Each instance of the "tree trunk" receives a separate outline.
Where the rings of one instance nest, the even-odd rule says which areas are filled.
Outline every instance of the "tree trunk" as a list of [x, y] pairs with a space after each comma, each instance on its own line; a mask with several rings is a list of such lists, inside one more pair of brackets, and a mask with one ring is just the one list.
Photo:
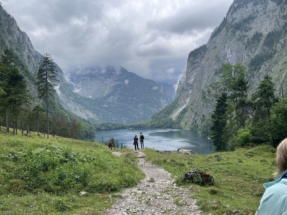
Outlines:
[[38, 136], [40, 136], [39, 131], [39, 116], [37, 116], [37, 128]]
[[16, 115], [16, 119], [15, 123], [16, 123], [15, 127], [16, 131], [16, 136], [18, 133], [17, 134], [18, 126], [18, 117]]
[[9, 121], [8, 116], [9, 116], [8, 112], [8, 108], [6, 108], [6, 132], [9, 133]]

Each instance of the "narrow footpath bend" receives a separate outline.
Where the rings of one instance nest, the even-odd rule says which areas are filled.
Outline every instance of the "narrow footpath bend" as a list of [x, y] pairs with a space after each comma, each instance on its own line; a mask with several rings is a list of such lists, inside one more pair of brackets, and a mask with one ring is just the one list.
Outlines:
[[[106, 211], [105, 215], [128, 215], [133, 214], [158, 215], [162, 214], [179, 215], [201, 215], [204, 213], [199, 210], [195, 200], [191, 198], [191, 190], [179, 187], [174, 184], [170, 174], [162, 168], [145, 161], [145, 156], [143, 152], [139, 151], [137, 152], [138, 162], [138, 167], [147, 175], [136, 187], [127, 189], [122, 194], [122, 198], [119, 198], [112, 208]], [[114, 153], [115, 155], [119, 155], [118, 153]]]

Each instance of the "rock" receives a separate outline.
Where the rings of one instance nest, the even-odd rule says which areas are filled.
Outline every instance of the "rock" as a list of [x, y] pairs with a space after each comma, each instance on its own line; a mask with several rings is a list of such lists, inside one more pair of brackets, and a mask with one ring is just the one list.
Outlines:
[[215, 156], [217, 160], [218, 161], [222, 160], [222, 159], [221, 155], [217, 155]]
[[172, 153], [172, 152], [168, 150], [165, 150], [161, 151], [161, 153]]
[[240, 211], [236, 210], [235, 209], [232, 213], [232, 215], [243, 215]]
[[214, 180], [213, 176], [210, 175], [201, 170], [197, 169], [193, 169], [185, 173], [182, 177], [182, 181], [185, 182], [189, 182], [194, 183], [200, 185], [212, 185], [214, 184]]
[[191, 150], [183, 149], [180, 148], [176, 151], [179, 153], [190, 155], [196, 154], [195, 153], [195, 152]]
[[81, 191], [79, 195], [80, 196], [88, 195], [87, 194], [87, 192], [85, 191]]
[[213, 194], [217, 194], [219, 192], [217, 190], [213, 189], [209, 189], [209, 193], [215, 195]]

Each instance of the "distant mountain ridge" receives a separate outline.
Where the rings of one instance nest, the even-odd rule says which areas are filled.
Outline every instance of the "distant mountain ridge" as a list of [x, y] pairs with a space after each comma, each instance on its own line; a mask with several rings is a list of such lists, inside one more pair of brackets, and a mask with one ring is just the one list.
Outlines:
[[97, 120], [94, 121], [117, 123], [132, 123], [146, 120], [172, 102], [172, 97], [167, 95], [162, 86], [151, 80], [143, 78], [121, 67], [117, 68], [111, 66], [107, 66], [109, 67], [101, 68], [87, 69], [75, 71], [69, 74], [69, 84], [73, 92], [81, 97], [85, 98], [86, 108], [97, 116]]

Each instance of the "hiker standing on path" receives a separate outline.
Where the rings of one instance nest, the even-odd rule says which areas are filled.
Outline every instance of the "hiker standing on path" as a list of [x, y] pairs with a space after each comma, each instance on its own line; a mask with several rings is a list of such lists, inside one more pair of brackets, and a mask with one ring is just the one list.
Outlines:
[[287, 196], [287, 142], [287, 138], [286, 138], [278, 145], [277, 150], [276, 156], [277, 170], [276, 175], [279, 175], [275, 181], [270, 182], [266, 183], [263, 185], [266, 190], [265, 191], [260, 202], [260, 205], [255, 215], [286, 214]]
[[108, 146], [110, 147], [108, 148], [112, 150], [113, 145], [112, 142], [109, 142]]
[[135, 151], [137, 148], [139, 151], [138, 143], [138, 139], [136, 134], [134, 138], [134, 143], [133, 143], [135, 147]]
[[144, 134], [143, 136], [142, 132], [140, 132], [140, 139], [141, 149], [144, 149]]

